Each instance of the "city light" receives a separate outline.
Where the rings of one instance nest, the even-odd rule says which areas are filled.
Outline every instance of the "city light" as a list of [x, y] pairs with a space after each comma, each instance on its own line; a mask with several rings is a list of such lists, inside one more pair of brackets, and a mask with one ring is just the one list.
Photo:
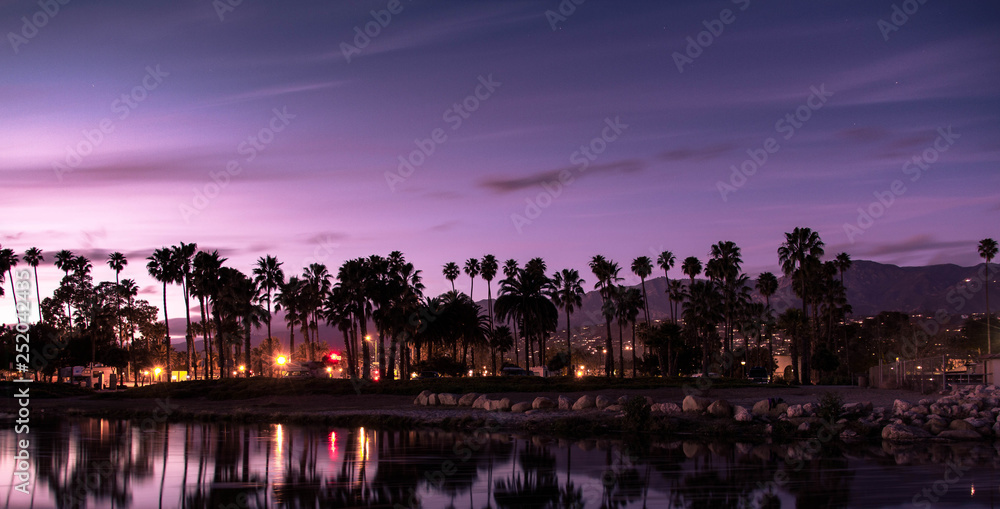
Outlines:
[[278, 356], [276, 359], [276, 363], [280, 366], [282, 366], [286, 364], [288, 359], [284, 356]]

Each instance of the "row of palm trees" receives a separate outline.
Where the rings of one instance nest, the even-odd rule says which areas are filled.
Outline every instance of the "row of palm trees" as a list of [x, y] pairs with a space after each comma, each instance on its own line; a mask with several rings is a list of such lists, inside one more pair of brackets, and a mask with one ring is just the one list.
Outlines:
[[[408, 372], [411, 363], [433, 356], [435, 348], [451, 349], [456, 361], [460, 345], [463, 364], [480, 349], [488, 349], [496, 371], [496, 359], [512, 349], [517, 360], [519, 339], [523, 338], [525, 367], [547, 365], [548, 339], [555, 330], [560, 311], [565, 313], [567, 362], [572, 367], [571, 316], [582, 307], [585, 282], [575, 269], [562, 269], [549, 276], [543, 259], [533, 258], [522, 267], [512, 258], [501, 266], [492, 254], [466, 260], [463, 268], [471, 283], [468, 297], [453, 286], [463, 269], [455, 262], [445, 264], [442, 272], [453, 290], [437, 298], [425, 298], [421, 273], [398, 252], [345, 261], [334, 277], [324, 264], [314, 263], [286, 280], [281, 261], [270, 255], [258, 259], [249, 276], [225, 264], [217, 252], [198, 251], [196, 244], [184, 244], [156, 249], [147, 259], [147, 273], [162, 284], [167, 373], [171, 370], [167, 294], [170, 285], [179, 285], [185, 304], [186, 369], [198, 376], [194, 342], [196, 331], [203, 336], [206, 376], [227, 375], [239, 354], [250, 367], [250, 331], [265, 326], [270, 339], [274, 312], [282, 311], [289, 331], [289, 352], [295, 352], [295, 331], [299, 329], [311, 360], [316, 360], [320, 321], [342, 331], [349, 376], [370, 379], [376, 366], [384, 376]], [[655, 264], [664, 271], [670, 324], [683, 319], [684, 327], [702, 344], [702, 368], [705, 373], [721, 326], [721, 351], [732, 353], [737, 332], [748, 338], [769, 340], [768, 352], [773, 353], [772, 333], [775, 328], [785, 329], [792, 338], [793, 374], [809, 384], [813, 347], [834, 349], [833, 327], [850, 312], [842, 277], [852, 262], [845, 252], [823, 263], [824, 244], [817, 233], [808, 228], [795, 228], [777, 250], [779, 265], [801, 302], [801, 310], [789, 310], [776, 317], [769, 298], [778, 291], [778, 278], [770, 272], [761, 273], [754, 285], [766, 302], [751, 302], [748, 276], [742, 271], [741, 249], [729, 240], [712, 245], [705, 265], [695, 256], [686, 257], [679, 265], [688, 282], [669, 278], [677, 259], [670, 250], [658, 254]], [[619, 322], [618, 375], [624, 376], [624, 327], [632, 326], [633, 374], [636, 366], [635, 328], [641, 314], [647, 327], [652, 326], [645, 283], [655, 267], [650, 256], [634, 258], [630, 270], [641, 280], [640, 289], [624, 287], [618, 263], [598, 254], [588, 262], [601, 300], [605, 329], [605, 375], [615, 372], [612, 323]], [[55, 254], [54, 265], [66, 274], [58, 290], [39, 309], [39, 321], [45, 321], [41, 310], [65, 305], [67, 326], [73, 328], [74, 306], [83, 306], [91, 266], [90, 261], [65, 249]], [[120, 319], [122, 304], [130, 309], [138, 290], [133, 279], [119, 279], [128, 262], [124, 254], [114, 251], [105, 261], [115, 273], [115, 283], [101, 283], [113, 292], [119, 345], [134, 342], [133, 328]], [[20, 258], [10, 249], [0, 249], [0, 280], [10, 277]], [[477, 276], [486, 282], [488, 295], [486, 314], [471, 298]], [[45, 260], [42, 250], [33, 247], [24, 252], [23, 261], [35, 270], [37, 298], [37, 266]], [[983, 239], [978, 251], [988, 264], [997, 253], [996, 241]], [[501, 268], [504, 275], [495, 304], [491, 285]], [[201, 321], [192, 323], [190, 299], [198, 301]], [[662, 373], [676, 374], [670, 352]], [[376, 340], [368, 332], [369, 322], [375, 324]], [[707, 280], [694, 280], [704, 271]], [[87, 315], [76, 313], [78, 321]]]

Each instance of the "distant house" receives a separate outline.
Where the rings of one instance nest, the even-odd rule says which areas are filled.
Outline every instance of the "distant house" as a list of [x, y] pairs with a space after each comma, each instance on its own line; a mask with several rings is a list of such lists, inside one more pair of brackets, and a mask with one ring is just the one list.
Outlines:
[[985, 370], [986, 375], [985, 378], [985, 383], [988, 384], [997, 385], [1000, 380], [999, 372], [1000, 374], [1000, 353], [984, 356], [980, 358], [980, 364]]

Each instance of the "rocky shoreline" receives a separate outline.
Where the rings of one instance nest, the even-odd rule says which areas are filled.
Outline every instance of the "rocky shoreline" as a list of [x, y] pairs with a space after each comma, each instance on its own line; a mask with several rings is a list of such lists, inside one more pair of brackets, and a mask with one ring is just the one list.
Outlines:
[[[842, 405], [839, 401], [798, 404], [789, 404], [778, 398], [759, 400], [749, 408], [726, 401], [688, 394], [679, 405], [672, 402], [654, 402], [650, 396], [642, 397], [653, 419], [669, 419], [673, 417], [703, 417], [708, 419], [727, 420], [744, 425], [762, 425], [765, 436], [773, 434], [776, 426], [792, 426], [798, 435], [824, 430], [827, 434], [834, 433], [842, 440], [877, 438], [893, 442], [929, 440], [992, 440], [1000, 436], [1000, 387], [981, 385], [957, 389], [937, 399], [925, 398], [915, 404], [899, 399], [894, 400], [891, 408], [875, 406], [870, 402], [855, 402]], [[466, 407], [491, 413], [522, 414], [527, 417], [556, 418], [574, 414], [592, 415], [595, 410], [620, 419], [626, 416], [627, 395], [612, 399], [604, 395], [581, 395], [576, 400], [561, 395], [554, 399], [541, 395], [530, 401], [513, 403], [510, 398], [491, 398], [485, 394], [471, 393], [462, 394], [434, 393], [425, 390], [414, 399], [413, 404], [422, 407], [457, 408]]]

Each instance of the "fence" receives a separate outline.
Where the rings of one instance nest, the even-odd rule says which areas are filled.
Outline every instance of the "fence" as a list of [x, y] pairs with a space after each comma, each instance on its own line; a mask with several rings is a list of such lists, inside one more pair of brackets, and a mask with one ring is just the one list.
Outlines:
[[949, 385], [984, 384], [984, 374], [973, 372], [973, 366], [969, 365], [966, 359], [956, 359], [944, 355], [884, 363], [870, 368], [868, 382], [873, 387], [883, 389], [906, 388], [926, 393], [939, 390]]

